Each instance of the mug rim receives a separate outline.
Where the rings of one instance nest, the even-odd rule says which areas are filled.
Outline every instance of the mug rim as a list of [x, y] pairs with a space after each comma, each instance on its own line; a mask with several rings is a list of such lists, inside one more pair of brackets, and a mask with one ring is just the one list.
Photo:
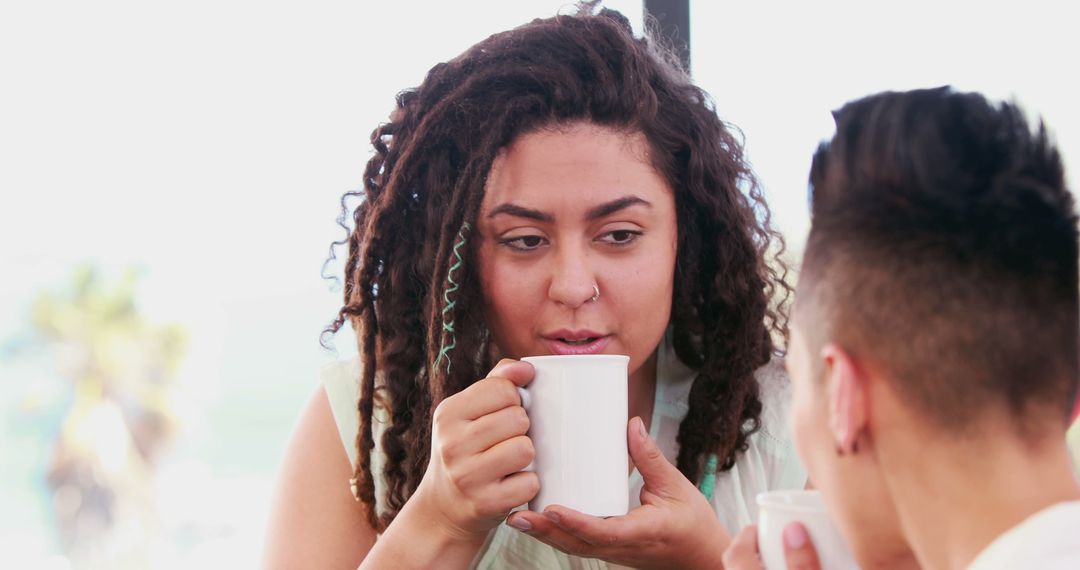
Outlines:
[[[815, 489], [792, 489], [788, 490], [773, 490], [761, 492], [756, 495], [756, 503], [760, 509], [781, 510], [789, 512], [797, 512], [801, 514], [807, 514], [828, 516], [820, 491]], [[786, 502], [777, 497], [784, 496], [801, 498], [814, 497], [817, 502], [813, 505], [800, 502]]]
[[604, 361], [606, 360], [629, 361], [629, 355], [607, 354], [585, 354], [583, 355], [540, 355], [523, 357], [519, 360], [527, 362], [555, 360], [593, 360]]

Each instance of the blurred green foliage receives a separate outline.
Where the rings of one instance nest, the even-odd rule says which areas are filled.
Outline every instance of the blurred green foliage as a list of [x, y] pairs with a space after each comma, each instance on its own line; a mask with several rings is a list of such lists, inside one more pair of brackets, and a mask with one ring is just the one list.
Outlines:
[[71, 405], [62, 419], [45, 476], [52, 495], [52, 507], [61, 544], [74, 567], [136, 568], [148, 563], [148, 546], [156, 524], [154, 469], [158, 456], [177, 433], [178, 421], [171, 405], [172, 392], [188, 343], [186, 331], [177, 325], [151, 323], [140, 314], [136, 301], [139, 270], [126, 270], [119, 279], [106, 279], [97, 268], [86, 264], [75, 271], [70, 284], [61, 292], [39, 292], [30, 309], [32, 326], [72, 391]]

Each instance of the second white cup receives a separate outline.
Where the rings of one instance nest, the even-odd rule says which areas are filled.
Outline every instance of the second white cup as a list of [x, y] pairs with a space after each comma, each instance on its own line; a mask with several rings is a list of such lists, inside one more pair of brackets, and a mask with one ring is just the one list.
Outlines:
[[541, 490], [529, 504], [529, 509], [538, 512], [553, 504], [565, 506], [590, 515], [603, 517], [625, 515], [629, 507], [629, 463], [626, 434], [628, 418], [628, 355], [557, 355], [521, 358], [534, 366], [534, 380], [520, 391], [530, 422], [529, 436], [537, 453], [530, 469], [538, 473]]
[[766, 570], [783, 570], [787, 568], [784, 554], [783, 531], [788, 524], [797, 521], [804, 525], [816, 550], [822, 568], [832, 570], [860, 570], [841, 534], [826, 511], [819, 490], [777, 490], [758, 494], [756, 500], [759, 509], [758, 522], [758, 545], [761, 558]]

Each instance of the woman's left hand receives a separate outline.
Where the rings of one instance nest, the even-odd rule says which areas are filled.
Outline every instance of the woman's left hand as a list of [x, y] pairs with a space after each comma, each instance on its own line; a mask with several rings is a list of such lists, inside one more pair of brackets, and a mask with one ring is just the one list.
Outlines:
[[530, 511], [519, 511], [508, 518], [508, 524], [558, 549], [575, 556], [600, 559], [637, 568], [721, 568], [723, 553], [731, 541], [730, 535], [717, 518], [705, 497], [676, 467], [669, 463], [653, 440], [649, 437], [640, 418], [633, 418], [628, 425], [628, 444], [630, 455], [644, 480], [640, 506], [624, 516], [601, 518], [591, 516], [560, 506], [547, 507], [543, 514]]

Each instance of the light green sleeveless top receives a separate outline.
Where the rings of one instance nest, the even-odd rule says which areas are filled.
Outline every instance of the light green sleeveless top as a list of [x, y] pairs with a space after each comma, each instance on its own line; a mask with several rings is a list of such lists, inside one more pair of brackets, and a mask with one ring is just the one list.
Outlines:
[[[761, 428], [749, 438], [747, 451], [741, 453], [732, 469], [718, 474], [711, 502], [717, 517], [732, 534], [757, 519], [756, 494], [773, 489], [796, 489], [805, 487], [807, 475], [796, 455], [791, 438], [788, 420], [790, 385], [781, 363], [777, 359], [756, 371], [762, 403]], [[484, 549], [474, 562], [474, 567], [482, 569], [542, 568], [607, 570], [608, 566], [604, 561], [570, 556], [508, 526], [504, 522], [490, 535]], [[695, 373], [678, 360], [671, 346], [668, 334], [658, 350], [656, 395], [650, 432], [670, 462], [675, 463], [678, 449], [676, 442], [678, 427], [688, 410], [687, 398]], [[359, 388], [360, 364], [358, 358], [333, 362], [322, 369], [321, 378], [347, 454], [352, 464], [356, 461], [354, 443], [359, 426], [355, 411]], [[381, 473], [384, 461], [378, 447], [387, 419], [385, 411], [376, 409], [374, 426], [376, 449], [372, 459], [373, 472]], [[635, 469], [630, 476], [630, 507], [640, 506], [641, 476]], [[375, 488], [378, 503], [385, 494], [385, 483], [377, 476]]]

